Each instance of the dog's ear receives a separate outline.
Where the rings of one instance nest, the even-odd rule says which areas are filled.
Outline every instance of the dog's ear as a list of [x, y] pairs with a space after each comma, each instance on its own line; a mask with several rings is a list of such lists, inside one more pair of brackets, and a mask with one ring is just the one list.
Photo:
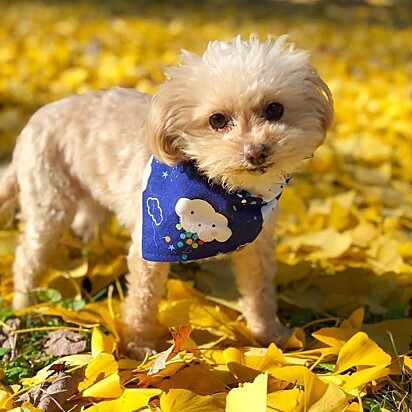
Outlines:
[[172, 166], [184, 159], [184, 156], [180, 149], [180, 144], [182, 139], [177, 130], [178, 111], [172, 101], [168, 99], [163, 94], [154, 96], [151, 103], [151, 107], [146, 122], [146, 136], [151, 153], [162, 162]]
[[309, 80], [312, 84], [316, 91], [317, 98], [315, 102], [320, 116], [321, 126], [325, 137], [332, 123], [334, 112], [334, 103], [332, 95], [330, 90], [326, 84], [319, 76], [315, 68], [310, 65], [310, 71]]

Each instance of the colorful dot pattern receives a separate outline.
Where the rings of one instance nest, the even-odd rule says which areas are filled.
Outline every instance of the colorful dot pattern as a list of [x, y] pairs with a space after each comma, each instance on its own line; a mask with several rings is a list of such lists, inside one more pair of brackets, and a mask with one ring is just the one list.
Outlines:
[[[180, 250], [181, 256], [181, 260], [183, 261], [187, 260], [190, 255], [191, 250], [195, 250], [204, 245], [205, 242], [199, 238], [198, 234], [185, 231], [180, 223], [179, 223], [174, 226], [181, 232], [178, 237], [180, 239], [176, 243], [176, 247]], [[167, 243], [170, 243], [173, 237], [169, 236], [165, 236], [163, 240]], [[169, 250], [175, 250], [175, 248], [171, 249], [169, 245]]]

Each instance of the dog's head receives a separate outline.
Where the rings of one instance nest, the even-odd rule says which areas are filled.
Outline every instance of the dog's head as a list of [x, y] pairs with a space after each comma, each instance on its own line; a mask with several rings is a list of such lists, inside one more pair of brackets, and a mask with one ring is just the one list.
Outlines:
[[230, 189], [242, 187], [252, 179], [265, 181], [293, 170], [323, 142], [333, 116], [333, 101], [329, 89], [309, 63], [309, 56], [307, 52], [295, 49], [293, 44], [287, 44], [287, 36], [261, 42], [252, 36], [247, 42], [238, 37], [229, 43], [217, 41], [210, 42], [202, 57], [184, 50], [181, 56], [182, 64], [167, 71], [167, 80], [160, 87], [153, 99], [151, 110], [147, 120], [147, 134], [153, 154], [160, 160], [171, 165], [186, 159], [195, 161], [200, 170], [212, 180], [225, 185]]

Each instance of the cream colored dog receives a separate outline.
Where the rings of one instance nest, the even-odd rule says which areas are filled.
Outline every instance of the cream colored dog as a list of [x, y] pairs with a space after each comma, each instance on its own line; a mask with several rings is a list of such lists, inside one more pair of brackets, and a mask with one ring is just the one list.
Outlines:
[[[16, 252], [13, 270], [15, 290], [13, 305], [14, 309], [23, 308], [30, 303], [37, 276], [44, 268], [49, 255], [65, 227], [70, 224], [74, 232], [85, 239], [90, 238], [94, 225], [100, 222], [107, 209], [115, 213], [121, 223], [131, 230], [132, 238], [128, 259], [128, 294], [123, 306], [123, 349], [136, 358], [154, 346], [154, 328], [157, 308], [169, 271], [169, 264], [145, 261], [141, 257], [141, 208], [139, 197], [144, 167], [152, 154], [164, 163], [173, 164], [189, 158], [215, 184], [222, 184], [228, 191], [252, 186], [258, 191], [297, 167], [323, 142], [333, 116], [333, 101], [328, 88], [308, 61], [308, 53], [298, 50], [283, 37], [261, 43], [256, 37], [244, 42], [238, 37], [232, 42], [211, 41], [202, 57], [184, 50], [180, 66], [168, 69], [166, 82], [162, 84], [154, 97], [130, 90], [120, 88], [71, 96], [45, 106], [35, 113], [18, 138], [12, 163], [0, 185], [0, 205], [18, 195], [24, 226]], [[263, 344], [284, 341], [290, 332], [276, 320], [277, 307], [274, 284], [275, 266], [271, 259], [274, 249], [272, 238], [276, 217], [274, 213], [256, 240], [232, 256], [244, 315], [253, 334]]]

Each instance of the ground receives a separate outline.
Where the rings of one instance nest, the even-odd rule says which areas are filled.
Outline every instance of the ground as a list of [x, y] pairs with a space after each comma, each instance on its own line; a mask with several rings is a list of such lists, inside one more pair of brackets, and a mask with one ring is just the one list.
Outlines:
[[125, 256], [129, 235], [113, 221], [98, 231], [93, 241], [86, 245], [66, 233], [37, 293], [40, 303], [16, 314], [9, 309], [12, 294], [11, 269], [18, 225], [6, 212], [0, 219], [0, 410], [129, 411], [197, 412], [304, 411], [411, 411], [412, 277], [412, 137], [410, 123], [412, 115], [412, 91], [411, 74], [412, 9], [408, 2], [377, 1], [363, 2], [135, 2], [123, 0], [117, 2], [57, 1], [0, 2], [0, 159], [7, 163], [17, 134], [34, 110], [45, 103], [73, 93], [118, 86], [133, 87], [152, 94], [163, 78], [162, 67], [176, 63], [180, 48], [201, 52], [210, 39], [229, 40], [237, 34], [281, 35], [287, 32], [299, 48], [310, 49], [313, 63], [332, 90], [337, 115], [326, 143], [294, 178], [282, 197], [282, 216], [275, 235], [279, 240], [275, 255], [279, 263], [280, 314], [283, 321], [296, 330], [284, 347], [258, 348], [239, 313], [233, 282], [225, 264], [174, 266], [159, 312], [159, 354], [138, 362], [123, 357], [119, 351], [119, 306], [124, 293]]

